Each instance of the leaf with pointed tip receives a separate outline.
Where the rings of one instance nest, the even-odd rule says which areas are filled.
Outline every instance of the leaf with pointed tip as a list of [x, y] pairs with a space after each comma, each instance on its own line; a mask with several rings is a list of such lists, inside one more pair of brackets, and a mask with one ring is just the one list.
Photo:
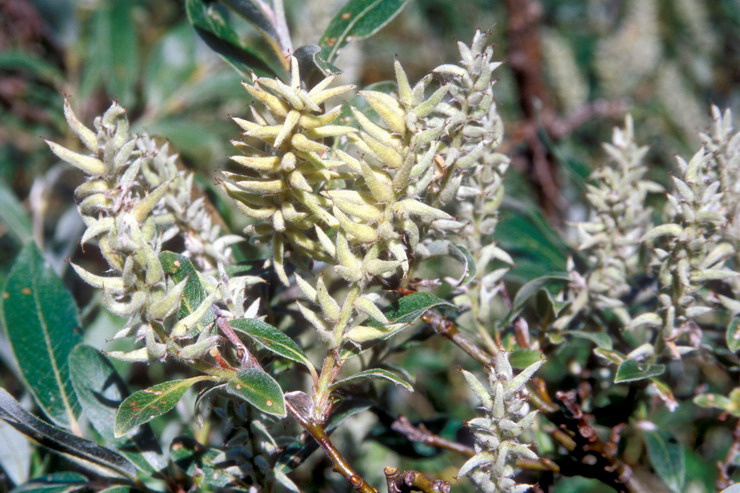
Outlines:
[[65, 427], [76, 426], [76, 420], [80, 412], [80, 407], [70, 380], [67, 360], [74, 346], [82, 340], [75, 301], [60, 279], [45, 260], [34, 243], [30, 243], [19, 254], [8, 275], [3, 292], [2, 317], [12, 349], [28, 388], [43, 411], [57, 425]]
[[684, 450], [674, 437], [668, 433], [660, 431], [653, 431], [644, 433], [644, 437], [650, 461], [657, 474], [674, 493], [680, 493], [684, 491], [685, 477], [686, 473], [685, 469]]
[[389, 310], [385, 312], [386, 317], [393, 323], [404, 323], [409, 324], [415, 321], [427, 311], [432, 308], [443, 306], [453, 308], [457, 308], [452, 304], [427, 292], [416, 292], [400, 298], [394, 306]]
[[665, 365], [659, 364], [652, 365], [644, 364], [642, 365], [637, 361], [633, 359], [627, 359], [620, 364], [615, 375], [614, 382], [617, 383], [623, 383], [636, 381], [658, 376], [664, 373], [665, 369]]
[[564, 273], [557, 273], [538, 277], [528, 282], [522, 286], [516, 294], [510, 311], [502, 322], [500, 326], [506, 326], [513, 322], [519, 315], [528, 301], [537, 294], [540, 290], [545, 288], [550, 284], [555, 282], [559, 283], [568, 282], [570, 279], [568, 275]]
[[457, 285], [463, 286], [467, 285], [475, 278], [477, 271], [476, 263], [470, 252], [466, 247], [459, 245], [450, 245], [449, 251], [451, 256], [462, 263], [464, 267], [463, 273]]
[[69, 493], [87, 488], [89, 484], [88, 478], [78, 473], [72, 472], [59, 472], [33, 479], [28, 482], [13, 489], [12, 493]]
[[509, 361], [511, 366], [516, 369], [524, 369], [537, 362], [543, 359], [543, 354], [539, 351], [528, 349], [519, 349], [511, 352], [509, 356]]
[[121, 403], [128, 395], [127, 387], [108, 359], [96, 349], [88, 345], [78, 344], [69, 356], [69, 363], [71, 380], [84, 414], [108, 445], [114, 446], [140, 470], [149, 473], [155, 472], [166, 466], [166, 462], [162, 456], [159, 444], [148, 426], [142, 426], [137, 434], [129, 439], [116, 438], [113, 427], [117, 411]]
[[613, 342], [610, 336], [603, 332], [590, 332], [573, 330], [569, 330], [564, 332], [564, 334], [573, 336], [573, 337], [585, 339], [589, 340], [597, 345], [599, 348], [607, 350], [613, 350]]
[[212, 378], [208, 376], [199, 376], [187, 379], [168, 381], [134, 393], [124, 400], [121, 404], [116, 415], [114, 426], [114, 433], [116, 437], [120, 437], [128, 433], [138, 426], [162, 415], [171, 410], [182, 397], [187, 389], [197, 382]]
[[132, 479], [136, 477], [136, 470], [133, 465], [120, 454], [93, 442], [68, 433], [35, 417], [23, 409], [5, 389], [0, 388], [0, 418], [35, 442], [43, 444], [47, 449], [63, 455], [84, 467], [102, 476], [124, 477]]
[[[208, 296], [200, 281], [196, 270], [190, 259], [182, 255], [169, 251], [163, 251], [159, 256], [164, 272], [170, 275], [176, 284], [187, 278], [186, 284], [183, 293], [178, 319], [182, 319], [194, 312]], [[187, 335], [192, 336], [196, 335], [215, 320], [215, 315], [213, 309], [209, 308], [206, 313], [197, 324], [193, 327], [194, 333]]]
[[322, 48], [322, 58], [332, 64], [338, 55], [338, 51], [350, 41], [365, 39], [373, 35], [393, 19], [410, 2], [406, 0], [349, 0], [334, 17], [320, 39], [319, 44]]
[[740, 318], [735, 317], [728, 326], [726, 333], [726, 342], [729, 349], [733, 352], [740, 350]]
[[277, 76], [266, 60], [255, 51], [241, 44], [239, 37], [235, 30], [231, 28], [209, 2], [202, 0], [186, 0], [186, 9], [189, 21], [206, 44], [217, 53], [235, 69], [246, 77], [253, 71], [261, 75], [270, 76]]
[[230, 393], [245, 400], [260, 410], [264, 412], [281, 418], [286, 416], [286, 411], [284, 395], [282, 390], [279, 385], [272, 377], [262, 370], [255, 368], [242, 370], [227, 383], [226, 390]]
[[247, 335], [268, 350], [290, 360], [304, 365], [310, 368], [314, 367], [302, 350], [293, 340], [278, 329], [258, 319], [236, 319], [230, 321], [229, 325], [236, 330]]
[[403, 387], [412, 392], [414, 391], [412, 384], [396, 373], [386, 369], [378, 368], [374, 368], [358, 372], [358, 373], [334, 383], [330, 388], [333, 390], [342, 386], [348, 384], [365, 379], [384, 379], [390, 381], [395, 384]]

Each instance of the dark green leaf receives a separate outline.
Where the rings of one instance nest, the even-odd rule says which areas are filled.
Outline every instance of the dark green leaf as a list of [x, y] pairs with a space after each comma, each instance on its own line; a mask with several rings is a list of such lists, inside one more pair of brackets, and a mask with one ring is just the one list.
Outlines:
[[248, 0], [220, 0], [231, 9], [256, 27], [270, 43], [279, 46], [280, 44], [279, 37], [273, 22], [266, 16], [264, 11], [254, 1]]
[[99, 491], [99, 493], [129, 493], [133, 491], [131, 487], [125, 486], [116, 486], [108, 488]]
[[658, 376], [664, 373], [665, 369], [665, 366], [661, 364], [650, 365], [646, 363], [642, 364], [633, 359], [627, 359], [620, 364], [617, 370], [614, 381], [616, 383], [622, 383], [636, 381]]
[[11, 235], [21, 244], [25, 244], [31, 240], [31, 222], [29, 217], [15, 194], [5, 182], [0, 182], [0, 221]]
[[[184, 290], [178, 317], [180, 319], [184, 318], [196, 310], [207, 297], [207, 294], [201, 283], [196, 270], [189, 258], [169, 251], [165, 251], [160, 254], [160, 261], [164, 271], [172, 277], [173, 281], [177, 283], [187, 278], [186, 285]], [[187, 334], [192, 337], [196, 335], [215, 320], [215, 315], [212, 308], [209, 308], [205, 315], [193, 328], [196, 329], [192, 334]]]
[[34, 243], [30, 243], [19, 254], [6, 280], [3, 296], [2, 314], [10, 343], [23, 376], [36, 401], [53, 422], [64, 427], [76, 426], [76, 421], [80, 408], [70, 380], [67, 360], [74, 346], [81, 341], [78, 317], [74, 299], [45, 260]]
[[403, 387], [412, 392], [414, 392], [413, 385], [400, 375], [387, 369], [377, 368], [373, 368], [356, 373], [333, 384], [330, 388], [333, 390], [344, 385], [349, 384], [364, 379], [384, 379], [390, 381], [395, 384]]
[[38, 419], [23, 409], [4, 388], [0, 388], [0, 418], [34, 441], [41, 444], [48, 449], [60, 454], [103, 476], [108, 476], [134, 478], [137, 473], [133, 465], [118, 453], [85, 439], [80, 438]]
[[115, 437], [120, 437], [128, 433], [138, 426], [164, 414], [172, 409], [182, 397], [187, 389], [197, 382], [210, 378], [205, 375], [182, 380], [175, 380], [161, 383], [144, 390], [136, 392], [123, 401], [116, 415], [114, 426]]
[[582, 331], [570, 330], [563, 333], [574, 337], [586, 339], [591, 341], [596, 344], [599, 348], [607, 350], [613, 350], [613, 342], [610, 336], [603, 332], [588, 332]]
[[568, 275], [564, 273], [556, 273], [539, 277], [532, 280], [523, 285], [516, 294], [512, 304], [512, 308], [502, 323], [502, 327], [510, 324], [521, 312], [528, 301], [549, 284], [568, 282], [570, 279]]
[[350, 41], [365, 39], [373, 35], [394, 18], [407, 4], [409, 0], [349, 0], [331, 21], [320, 39], [319, 44], [322, 48], [322, 58], [332, 64], [337, 56], [339, 50]]
[[229, 463], [218, 459], [222, 452], [216, 449], [206, 447], [190, 437], [176, 437], [170, 447], [170, 455], [175, 464], [191, 479], [202, 487], [219, 488], [219, 491], [228, 490], [228, 486], [234, 482], [235, 478], [225, 470]]
[[69, 358], [70, 374], [75, 391], [84, 412], [92, 425], [108, 445], [114, 445], [141, 470], [150, 473], [157, 471], [166, 465], [162, 457], [159, 445], [148, 427], [141, 427], [139, 433], [130, 439], [116, 439], [113, 426], [119, 406], [128, 394], [126, 386], [109, 361], [93, 347], [81, 344], [74, 348]]
[[230, 393], [245, 400], [263, 412], [280, 417], [285, 417], [286, 413], [285, 402], [283, 392], [279, 385], [270, 375], [259, 369], [253, 368], [241, 371], [227, 383], [226, 390]]
[[519, 349], [511, 352], [509, 358], [511, 366], [516, 369], [524, 369], [533, 364], [543, 359], [543, 356], [541, 352], [535, 350], [525, 349]]
[[404, 323], [408, 324], [413, 322], [423, 315], [427, 311], [432, 308], [440, 306], [446, 306], [455, 309], [455, 305], [433, 295], [425, 292], [417, 292], [403, 297], [399, 299], [393, 308], [385, 312], [388, 319], [393, 323]]
[[255, 319], [236, 319], [229, 322], [232, 328], [247, 335], [268, 350], [288, 359], [312, 368], [313, 366], [299, 346], [290, 338], [278, 329], [262, 321]]
[[644, 436], [650, 461], [655, 471], [672, 491], [676, 493], [680, 493], [684, 491], [685, 471], [684, 450], [671, 434], [659, 431], [652, 432], [646, 432]]
[[0, 53], [0, 69], [21, 70], [42, 81], [47, 82], [56, 87], [61, 87], [65, 82], [65, 77], [58, 68], [52, 63], [41, 58], [38, 58], [29, 51], [6, 50]]
[[301, 77], [310, 87], [314, 81], [314, 74], [318, 79], [318, 75], [325, 76], [342, 73], [337, 67], [321, 58], [321, 49], [318, 45], [312, 44], [302, 46], [295, 50], [294, 55], [298, 61]]
[[740, 350], [740, 318], [734, 317], [728, 326], [726, 333], [726, 341], [727, 345], [731, 352], [735, 352]]
[[256, 52], [242, 45], [236, 32], [228, 25], [217, 11], [204, 0], [186, 0], [186, 9], [190, 22], [207, 45], [221, 56], [238, 71], [244, 75], [249, 75], [252, 70], [263, 75], [272, 76], [276, 75], [265, 60], [260, 57]]
[[78, 473], [70, 472], [60, 472], [37, 478], [13, 489], [10, 493], [69, 493], [80, 490], [87, 487], [88, 483], [88, 479], [84, 476]]
[[106, 74], [106, 80], [110, 95], [118, 99], [123, 106], [129, 106], [133, 104], [134, 89], [139, 73], [137, 35], [133, 18], [133, 9], [136, 3], [129, 0], [111, 0], [109, 9], [110, 15], [108, 20], [110, 45], [110, 62], [112, 71]]

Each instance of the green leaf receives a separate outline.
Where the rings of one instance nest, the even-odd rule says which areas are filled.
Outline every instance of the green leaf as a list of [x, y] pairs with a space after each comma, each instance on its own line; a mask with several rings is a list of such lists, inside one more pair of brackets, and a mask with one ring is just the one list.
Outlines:
[[562, 333], [578, 338], [586, 339], [596, 344], [599, 348], [611, 351], [613, 348], [613, 342], [610, 336], [603, 332], [590, 332], [573, 330], [569, 330]]
[[561, 283], [570, 281], [569, 276], [565, 273], [556, 273], [538, 277], [528, 282], [521, 287], [515, 296], [509, 313], [502, 322], [502, 326], [506, 326], [513, 322], [519, 315], [528, 301], [537, 294], [540, 290], [553, 283]]
[[331, 21], [320, 39], [319, 44], [322, 48], [321, 54], [323, 59], [330, 63], [334, 62], [340, 49], [350, 41], [365, 39], [373, 35], [393, 19], [408, 4], [408, 0], [349, 0]]
[[228, 491], [229, 487], [239, 480], [227, 472], [228, 461], [223, 461], [223, 456], [220, 450], [206, 447], [190, 437], [181, 436], [172, 441], [170, 448], [170, 455], [175, 464], [196, 484], [200, 485], [199, 490], [212, 491], [216, 489], [220, 491]]
[[240, 43], [238, 34], [227, 24], [219, 13], [206, 0], [186, 0], [186, 8], [188, 19], [204, 42], [240, 73], [246, 76], [252, 71], [262, 75], [276, 76], [275, 72], [261, 56], [254, 51]]
[[125, 384], [108, 359], [95, 348], [80, 343], [73, 350], [69, 358], [70, 374], [75, 391], [84, 413], [92, 425], [108, 445], [114, 446], [140, 470], [147, 473], [156, 472], [166, 465], [159, 446], [150, 428], [146, 426], [140, 427], [140, 432], [131, 438], [120, 439], [115, 436], [113, 424], [120, 404], [129, 395]]
[[645, 432], [644, 437], [650, 461], [655, 471], [670, 489], [676, 493], [684, 492], [685, 470], [684, 452], [682, 447], [671, 434], [661, 431]]
[[147, 103], [156, 107], [161, 107], [179, 89], [191, 78], [195, 71], [196, 67], [195, 55], [196, 51], [195, 35], [190, 25], [186, 23], [182, 23], [167, 31], [154, 47], [148, 61], [143, 82]]
[[106, 488], [102, 490], [99, 491], [99, 493], [129, 493], [133, 491], [131, 487], [125, 486], [113, 486], [115, 487]]
[[543, 355], [540, 351], [528, 349], [519, 349], [511, 352], [509, 356], [509, 361], [512, 367], [516, 369], [524, 369], [537, 362], [543, 359]]
[[106, 476], [133, 478], [137, 475], [134, 466], [121, 455], [107, 448], [98, 445], [92, 441], [80, 438], [38, 419], [23, 409], [4, 388], [0, 388], [0, 418], [28, 437], [35, 442], [43, 444], [45, 448], [65, 456], [99, 475]]
[[664, 373], [665, 369], [665, 365], [659, 364], [652, 365], [646, 364], [640, 364], [637, 360], [631, 359], [627, 359], [620, 364], [617, 370], [614, 380], [615, 383], [623, 383], [641, 380], [658, 376]]
[[153, 386], [147, 389], [136, 392], [123, 401], [116, 415], [114, 426], [115, 437], [120, 437], [128, 433], [138, 426], [164, 414], [172, 409], [182, 397], [187, 389], [195, 383], [211, 378], [207, 376], [199, 376], [187, 379], [168, 381]]
[[395, 384], [403, 387], [412, 392], [414, 392], [413, 385], [400, 375], [387, 369], [378, 368], [374, 368], [359, 372], [337, 382], [332, 385], [331, 388], [333, 390], [344, 385], [352, 383], [364, 379], [384, 379], [390, 381]]
[[262, 321], [255, 319], [237, 319], [229, 321], [229, 325], [236, 330], [245, 334], [254, 340], [266, 349], [292, 361], [305, 365], [306, 367], [313, 368], [312, 364], [299, 346], [293, 340], [278, 329]]
[[726, 341], [727, 345], [731, 352], [735, 352], [740, 350], [740, 318], [734, 317], [728, 326], [726, 333]]
[[245, 400], [260, 410], [264, 412], [281, 418], [286, 416], [285, 402], [283, 392], [279, 385], [272, 377], [262, 370], [256, 368], [252, 368], [241, 371], [227, 383], [226, 390], [230, 393]]
[[111, 15], [108, 20], [110, 45], [110, 62], [112, 71], [106, 74], [106, 81], [110, 95], [118, 99], [123, 106], [127, 107], [133, 104], [134, 91], [139, 73], [137, 34], [133, 18], [133, 9], [136, 3], [129, 0], [112, 0], [109, 10]]
[[0, 183], [0, 222], [2, 222], [7, 230], [21, 245], [26, 243], [31, 240], [32, 236], [31, 229], [31, 222], [29, 217], [20, 201], [10, 187], [4, 181]]
[[[172, 276], [173, 281], [177, 283], [187, 278], [179, 312], [178, 319], [182, 319], [195, 311], [208, 296], [200, 281], [197, 272], [190, 259], [182, 255], [168, 251], [164, 251], [159, 256], [164, 272]], [[192, 336], [196, 335], [215, 320], [215, 315], [212, 308], [209, 308], [206, 313], [196, 325], [197, 331], [187, 335]]]
[[8, 337], [23, 377], [38, 404], [52, 421], [60, 426], [69, 427], [75, 426], [80, 407], [71, 384], [67, 360], [74, 346], [81, 341], [80, 327], [74, 299], [48, 264], [34, 243], [30, 243], [19, 254], [6, 280], [3, 294], [2, 313]]
[[118, 407], [127, 394], [126, 386], [109, 361], [96, 349], [88, 345], [80, 344], [74, 348], [69, 357], [69, 364], [71, 381], [84, 413], [94, 428], [106, 442], [110, 443], [114, 441], [115, 437], [113, 425]]
[[13, 489], [10, 493], [69, 493], [87, 488], [88, 484], [88, 479], [84, 476], [78, 473], [72, 472], [60, 472], [36, 478], [24, 484]]
[[0, 69], [9, 70], [19, 70], [27, 73], [41, 81], [44, 81], [57, 88], [61, 88], [64, 84], [66, 79], [65, 75], [60, 71], [58, 67], [48, 61], [33, 55], [30, 51], [14, 50], [4, 50], [0, 55]]
[[271, 44], [279, 46], [279, 37], [274, 24], [265, 14], [263, 10], [255, 1], [249, 0], [220, 0], [232, 10], [249, 22], [254, 25], [267, 40]]
[[409, 324], [415, 321], [427, 311], [432, 308], [440, 306], [446, 306], [452, 308], [457, 308], [452, 304], [427, 292], [416, 292], [403, 297], [398, 300], [393, 308], [384, 313], [392, 323], [404, 323]]

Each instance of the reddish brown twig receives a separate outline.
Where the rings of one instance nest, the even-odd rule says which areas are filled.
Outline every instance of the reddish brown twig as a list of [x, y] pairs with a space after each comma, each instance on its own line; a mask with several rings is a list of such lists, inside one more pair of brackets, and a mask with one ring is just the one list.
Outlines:
[[420, 491], [426, 493], [449, 493], [450, 489], [450, 483], [442, 480], [433, 480], [421, 472], [413, 470], [400, 473], [397, 468], [388, 466], [384, 471], [386, 478], [388, 493], [406, 493], [412, 491]]
[[431, 309], [422, 316], [422, 320], [431, 326], [435, 332], [451, 341], [481, 364], [487, 367], [493, 365], [493, 357], [486, 351], [477, 346], [468, 336], [461, 332], [453, 322]]
[[343, 455], [336, 447], [331, 440], [322, 425], [313, 421], [310, 417], [305, 416], [288, 400], [286, 400], [286, 408], [293, 418], [312, 436], [325, 452], [332, 462], [335, 471], [344, 476], [351, 485], [353, 489], [361, 493], [378, 493], [376, 489], [369, 485], [358, 472], [354, 470]]

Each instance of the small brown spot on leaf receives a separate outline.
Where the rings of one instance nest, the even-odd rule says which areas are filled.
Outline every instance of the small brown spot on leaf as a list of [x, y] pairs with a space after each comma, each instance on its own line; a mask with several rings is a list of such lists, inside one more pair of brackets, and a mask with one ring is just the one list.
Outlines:
[[236, 387], [237, 390], [241, 390], [242, 389], [242, 385], [241, 384], [237, 384]]
[[273, 401], [269, 400], [267, 400], [266, 403], [267, 406], [270, 407], [274, 404]]
[[344, 20], [346, 20], [352, 17], [352, 14], [348, 12], [343, 14], [342, 13], [341, 18]]
[[175, 260], [173, 263], [174, 266], [179, 268], [181, 265], [181, 264], [180, 260]]
[[32, 291], [30, 288], [26, 287], [23, 288], [22, 288], [21, 292], [26, 295], [30, 295], [32, 292]]
[[6, 299], [7, 299], [11, 296], [10, 295], [8, 292], [4, 292], [3, 294], [3, 298]]

